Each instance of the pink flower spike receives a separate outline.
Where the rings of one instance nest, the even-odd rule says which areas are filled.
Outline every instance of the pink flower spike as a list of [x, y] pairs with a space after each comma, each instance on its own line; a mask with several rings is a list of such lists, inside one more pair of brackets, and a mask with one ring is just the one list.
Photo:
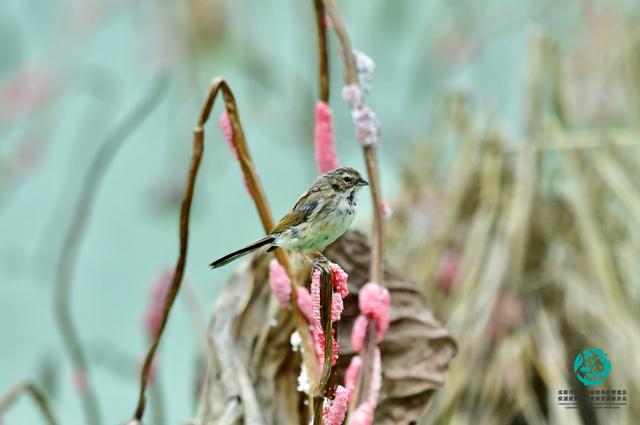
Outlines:
[[324, 333], [320, 331], [319, 333], [317, 329], [312, 328], [311, 332], [313, 347], [314, 345], [314, 350], [316, 357], [317, 363], [319, 368], [321, 372], [323, 368], [324, 357], [324, 353], [325, 337]]
[[376, 322], [377, 340], [379, 343], [388, 329], [390, 320], [390, 295], [387, 289], [376, 283], [369, 282], [362, 287], [359, 294], [359, 307], [361, 312], [372, 318]]
[[340, 320], [342, 312], [344, 307], [343, 300], [340, 294], [335, 291], [332, 295], [331, 317], [332, 323]]
[[367, 329], [368, 319], [366, 315], [360, 314], [356, 319], [353, 325], [351, 336], [351, 342], [353, 347], [355, 351], [360, 351], [363, 345]]
[[386, 201], [382, 201], [380, 204], [380, 210], [382, 214], [384, 219], [389, 219], [391, 218], [393, 214], [393, 210], [389, 203]]
[[228, 143], [230, 149], [233, 156], [237, 161], [238, 155], [233, 136], [233, 128], [231, 124], [230, 119], [226, 110], [220, 115], [219, 124], [224, 136]]
[[336, 387], [334, 400], [325, 400], [325, 404], [323, 408], [323, 425], [342, 425], [345, 417], [348, 405], [348, 393], [344, 386], [339, 385]]
[[297, 299], [298, 307], [305, 317], [310, 324], [313, 320], [313, 311], [311, 295], [307, 289], [303, 287], [297, 287]]
[[243, 176], [243, 181], [245, 188], [246, 191], [251, 198], [254, 198], [253, 193], [250, 186], [247, 178], [246, 176], [247, 175]]
[[349, 275], [337, 264], [331, 262], [332, 276], [332, 281], [333, 289], [339, 293], [343, 299], [347, 296], [349, 292], [347, 284]]
[[328, 171], [335, 169], [338, 165], [338, 157], [336, 149], [332, 119], [332, 113], [328, 105], [325, 102], [317, 101], [315, 111], [315, 123], [314, 136], [316, 160], [319, 172], [323, 174]]
[[325, 16], [324, 19], [324, 24], [325, 28], [329, 29], [330, 28], [333, 26], [332, 22], [329, 16]]
[[339, 356], [339, 348], [340, 350], [339, 344], [336, 337], [336, 330], [334, 327], [332, 330], [333, 345], [332, 362], [332, 366], [336, 366]]
[[272, 259], [269, 265], [269, 282], [274, 295], [282, 308], [290, 308], [291, 287], [292, 289], [291, 282], [283, 266], [275, 259]]
[[367, 400], [358, 406], [358, 407], [354, 412], [349, 418], [349, 425], [370, 425], [373, 423], [374, 413], [376, 406], [375, 402], [371, 400]]
[[348, 392], [349, 397], [350, 401], [357, 384], [362, 364], [361, 357], [357, 355], [352, 358], [348, 367], [345, 373], [344, 380], [345, 386]]
[[[312, 329], [312, 342], [314, 346], [314, 350], [320, 371], [322, 371], [324, 364], [325, 342], [325, 336], [324, 332]], [[339, 355], [339, 345], [335, 336], [335, 329], [333, 329], [332, 337], [333, 341], [332, 366], [336, 366]]]
[[312, 275], [311, 284], [311, 292], [312, 310], [312, 318], [311, 325], [313, 329], [322, 332], [321, 317], [321, 307], [320, 284], [320, 278], [321, 274], [319, 270], [315, 270]]

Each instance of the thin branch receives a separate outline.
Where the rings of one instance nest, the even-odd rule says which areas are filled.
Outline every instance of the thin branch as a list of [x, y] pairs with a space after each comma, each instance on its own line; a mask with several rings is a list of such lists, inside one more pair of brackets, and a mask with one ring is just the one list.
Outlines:
[[314, 0], [314, 4], [318, 39], [318, 56], [319, 78], [320, 100], [328, 104], [329, 102], [329, 67], [327, 47], [326, 28], [326, 20], [325, 7], [322, 0]]
[[133, 109], [104, 139], [90, 166], [82, 188], [79, 200], [71, 226], [67, 235], [57, 267], [55, 297], [55, 316], [64, 342], [64, 346], [73, 366], [76, 379], [81, 380], [83, 388], [79, 391], [88, 425], [96, 425], [101, 423], [97, 400], [89, 378], [86, 355], [71, 315], [70, 306], [72, 275], [75, 265], [80, 241], [86, 229], [88, 219], [97, 191], [98, 186], [104, 175], [106, 169], [117, 152], [124, 142], [144, 121], [155, 108], [166, 92], [167, 80], [165, 74], [159, 74], [155, 79], [149, 90]]
[[345, 66], [345, 81], [347, 85], [358, 84], [358, 76], [355, 58], [353, 54], [353, 50], [348, 32], [337, 7], [334, 0], [322, 0], [324, 4], [326, 12], [330, 18], [335, 32], [339, 39], [341, 45]]
[[[380, 207], [382, 199], [377, 156], [377, 147], [372, 145], [363, 146], [365, 160], [372, 198], [374, 216], [372, 230], [372, 250], [370, 272], [370, 280], [374, 282], [381, 283], [382, 276], [382, 261], [384, 253], [383, 236], [384, 236], [383, 219]], [[326, 11], [332, 21], [333, 27], [340, 41], [342, 51], [345, 65], [345, 79], [346, 85], [359, 85], [358, 73], [352, 47], [348, 33], [334, 0], [322, 0], [324, 4]]]
[[372, 380], [373, 364], [373, 358], [377, 340], [376, 325], [374, 320], [369, 320], [367, 326], [367, 330], [365, 334], [365, 339], [363, 343], [364, 348], [361, 355], [362, 359], [362, 366], [359, 378], [357, 397], [353, 406], [358, 406], [365, 401], [369, 393]]
[[382, 262], [384, 253], [383, 236], [384, 238], [383, 218], [381, 212], [381, 206], [382, 202], [380, 178], [378, 166], [377, 151], [377, 147], [369, 145], [364, 147], [364, 153], [368, 177], [371, 189], [371, 197], [373, 205], [374, 216], [372, 234], [373, 241], [372, 245], [370, 271], [370, 281], [382, 284]]
[[334, 349], [333, 344], [333, 330], [331, 314], [333, 290], [332, 279], [332, 270], [328, 261], [323, 261], [316, 265], [320, 272], [320, 287], [321, 322], [325, 338], [323, 368], [319, 379], [313, 391], [313, 425], [322, 425], [324, 398], [328, 395], [329, 391]]
[[22, 394], [26, 393], [30, 394], [37, 408], [39, 409], [47, 424], [52, 425], [57, 425], [58, 423], [50, 407], [45, 395], [38, 387], [31, 383], [26, 381], [22, 381], [15, 385], [5, 396], [0, 399], [0, 417], [12, 405], [17, 401]]
[[[160, 341], [165, 329], [172, 306], [180, 289], [186, 263], [188, 246], [190, 214], [197, 174], [200, 166], [204, 149], [204, 128], [219, 93], [222, 92], [224, 103], [233, 131], [233, 140], [241, 167], [264, 229], [268, 234], [275, 225], [264, 192], [257, 176], [249, 151], [241, 124], [235, 99], [231, 90], [225, 80], [218, 78], [212, 82], [200, 114], [198, 122], [193, 134], [193, 153], [182, 200], [179, 225], [180, 229], [180, 248], [173, 278], [165, 299], [160, 327], [149, 349], [140, 376], [140, 389], [137, 406], [134, 415], [134, 420], [141, 421], [145, 407], [145, 392], [148, 382], [147, 377]], [[305, 349], [306, 357], [310, 358], [314, 354], [309, 333], [308, 326], [297, 307], [295, 284], [295, 274], [291, 264], [285, 252], [279, 249], [276, 253], [279, 262], [287, 271], [294, 286], [292, 292], [293, 315], [298, 330], [302, 336]], [[308, 359], [306, 363], [312, 363]]]

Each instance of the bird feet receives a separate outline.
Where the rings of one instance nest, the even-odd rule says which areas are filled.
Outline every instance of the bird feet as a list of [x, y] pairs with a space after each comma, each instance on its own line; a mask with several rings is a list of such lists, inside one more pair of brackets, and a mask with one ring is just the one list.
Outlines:
[[320, 251], [315, 251], [313, 254], [315, 257], [312, 263], [313, 270], [318, 269], [324, 273], [331, 273], [331, 263]]

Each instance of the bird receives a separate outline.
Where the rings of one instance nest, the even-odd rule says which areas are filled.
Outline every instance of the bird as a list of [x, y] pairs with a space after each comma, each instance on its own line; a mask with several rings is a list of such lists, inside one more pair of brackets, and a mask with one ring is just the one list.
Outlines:
[[356, 169], [349, 167], [341, 167], [320, 175], [306, 192], [297, 201], [290, 212], [285, 215], [273, 228], [270, 233], [240, 249], [232, 252], [214, 261], [209, 265], [213, 269], [219, 268], [264, 246], [269, 246], [267, 253], [279, 248], [303, 254], [319, 252], [336, 240], [348, 229], [354, 219], [357, 207], [357, 196], [360, 189], [369, 184]]

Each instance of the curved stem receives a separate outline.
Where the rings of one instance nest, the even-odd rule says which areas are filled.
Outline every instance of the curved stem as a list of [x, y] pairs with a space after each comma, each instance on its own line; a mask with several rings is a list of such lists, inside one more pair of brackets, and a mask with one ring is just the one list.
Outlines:
[[132, 111], [106, 136], [93, 160], [90, 165], [88, 173], [84, 181], [78, 204], [57, 265], [55, 296], [55, 315], [64, 343], [64, 347], [72, 363], [77, 380], [81, 381], [82, 388], [79, 389], [87, 423], [91, 425], [101, 424], [98, 402], [89, 377], [85, 351], [73, 321], [70, 309], [70, 303], [72, 276], [75, 265], [79, 244], [86, 229], [88, 219], [99, 184], [106, 169], [117, 152], [124, 142], [140, 125], [150, 114], [166, 92], [167, 80], [165, 74], [160, 74], [155, 80], [150, 89]]
[[[270, 232], [274, 225], [273, 219], [264, 192], [260, 183], [252, 161], [240, 121], [237, 105], [232, 92], [225, 80], [218, 78], [213, 80], [201, 110], [198, 122], [193, 134], [193, 151], [182, 200], [179, 225], [180, 231], [180, 245], [178, 257], [172, 281], [164, 301], [163, 309], [160, 327], [150, 347], [144, 362], [140, 377], [140, 389], [134, 419], [141, 421], [145, 408], [145, 393], [148, 382], [147, 377], [167, 322], [172, 306], [181, 287], [187, 256], [190, 214], [197, 174], [200, 166], [204, 149], [204, 128], [219, 93], [222, 93], [225, 106], [233, 131], [233, 141], [238, 154], [238, 158], [265, 232]], [[308, 327], [297, 307], [295, 293], [295, 274], [287, 255], [279, 249], [276, 253], [278, 260], [287, 271], [294, 285], [292, 295], [293, 313], [297, 328], [303, 339], [308, 357], [313, 354]]]
[[58, 423], [43, 392], [31, 382], [23, 381], [15, 385], [5, 396], [0, 399], [0, 419], [5, 411], [18, 400], [21, 395], [25, 393], [29, 393], [48, 425], [57, 425]]

